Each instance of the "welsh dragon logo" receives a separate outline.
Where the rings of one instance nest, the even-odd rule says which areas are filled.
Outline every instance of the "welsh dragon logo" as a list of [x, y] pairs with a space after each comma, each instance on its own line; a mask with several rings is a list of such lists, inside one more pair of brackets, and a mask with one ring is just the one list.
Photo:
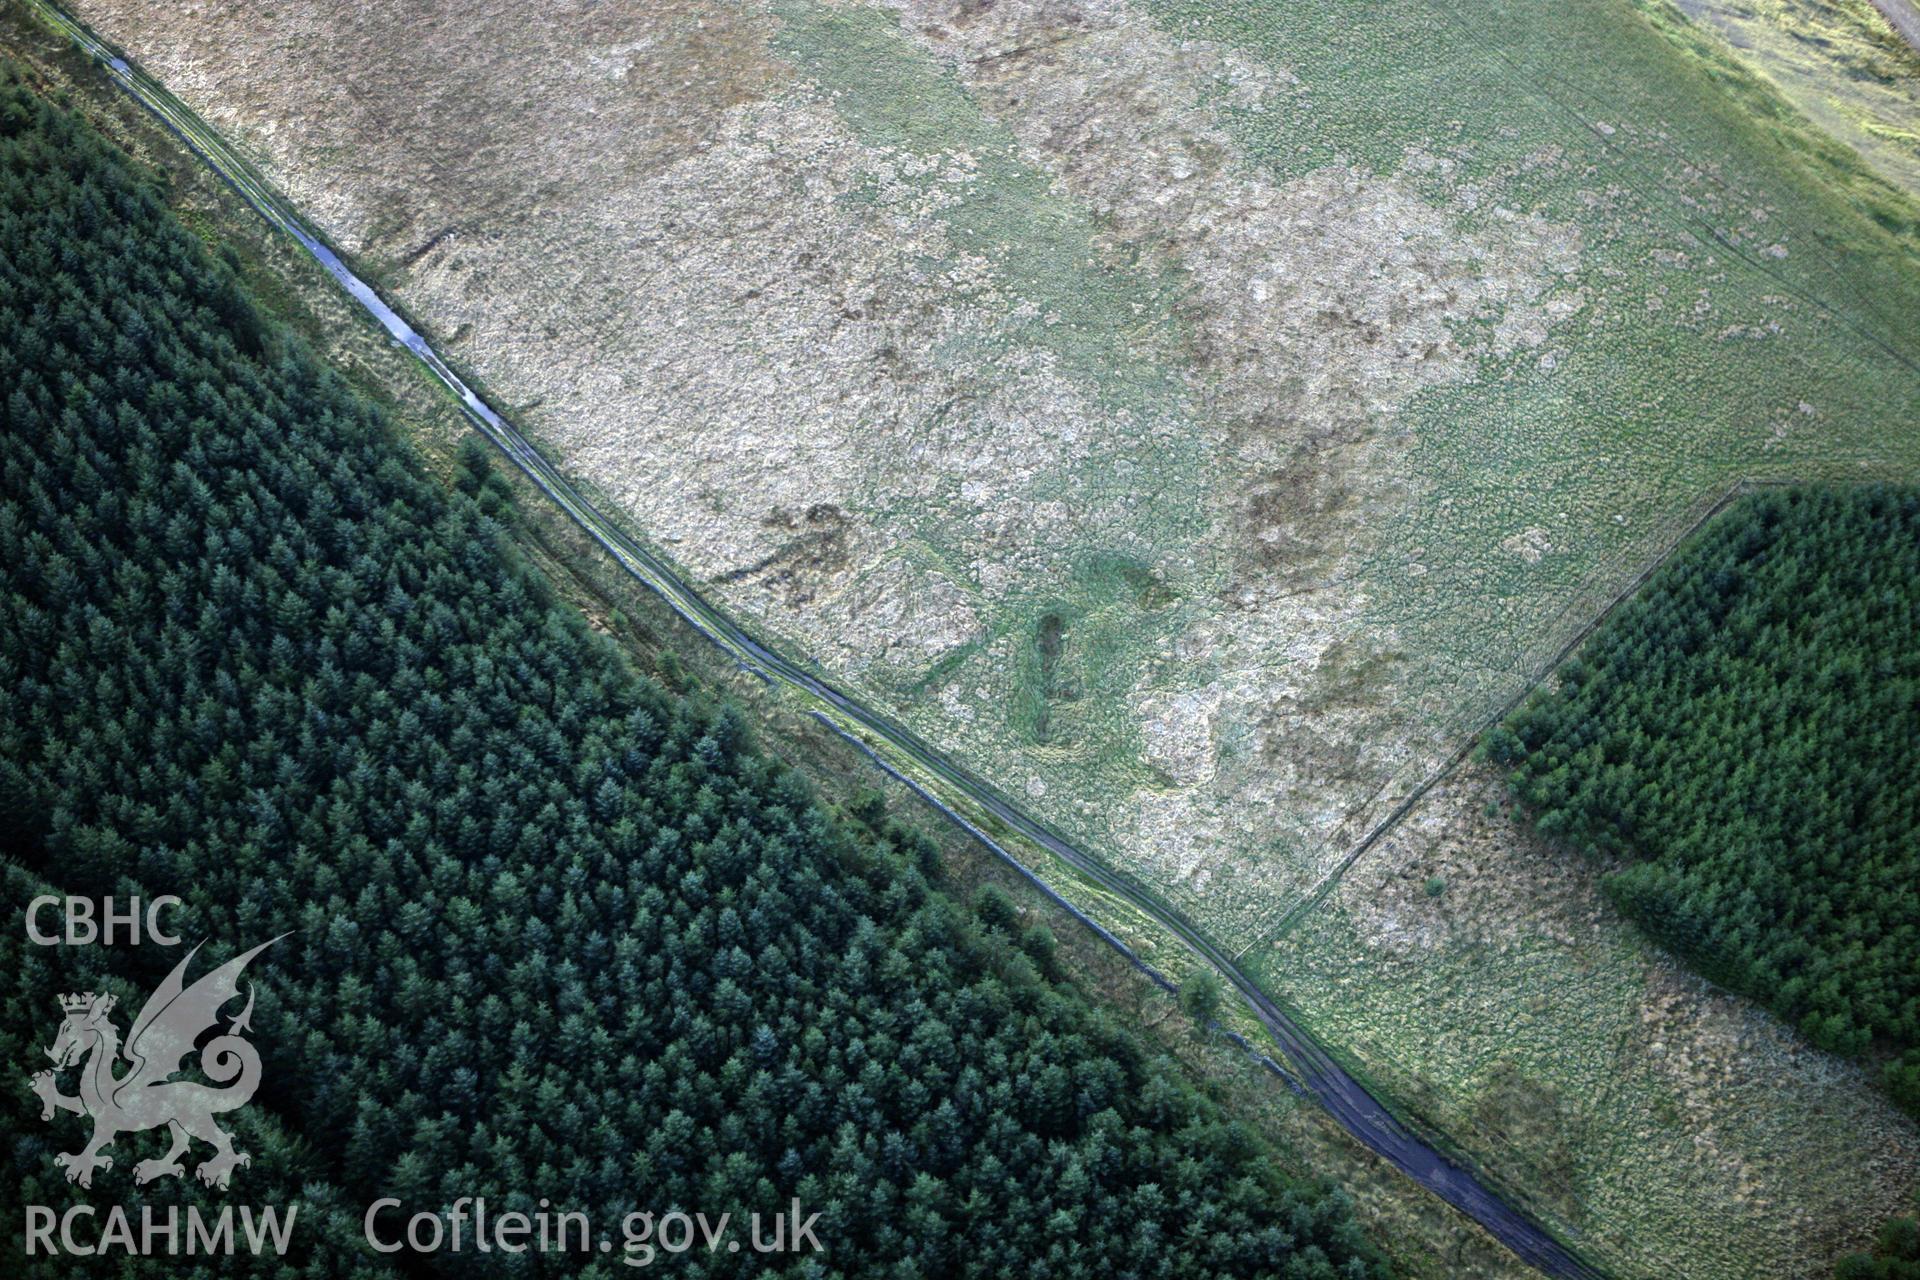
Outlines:
[[[198, 1164], [195, 1175], [207, 1185], [226, 1189], [233, 1168], [251, 1163], [249, 1155], [234, 1148], [231, 1137], [213, 1119], [248, 1103], [261, 1078], [258, 1051], [242, 1036], [249, 1031], [254, 996], [249, 983], [245, 1008], [200, 1049], [199, 1069], [214, 1084], [172, 1079], [199, 1039], [217, 1024], [221, 1009], [238, 994], [238, 979], [249, 962], [277, 938], [243, 953], [187, 986], [183, 976], [200, 945], [190, 951], [145, 1002], [122, 1047], [119, 1030], [110, 1019], [115, 997], [88, 992], [60, 997], [64, 1020], [48, 1055], [57, 1066], [32, 1075], [30, 1086], [43, 1102], [42, 1119], [52, 1119], [57, 1111], [78, 1112], [94, 1120], [93, 1136], [80, 1152], [55, 1156], [69, 1180], [90, 1188], [95, 1170], [112, 1167], [112, 1158], [100, 1153], [120, 1134], [167, 1126], [172, 1146], [162, 1158], [138, 1161], [133, 1171], [136, 1184], [185, 1173], [181, 1160], [194, 1137], [214, 1147], [216, 1153]], [[60, 1094], [55, 1073], [80, 1064], [77, 1096]], [[127, 1068], [117, 1076], [114, 1067], [124, 1059]]]

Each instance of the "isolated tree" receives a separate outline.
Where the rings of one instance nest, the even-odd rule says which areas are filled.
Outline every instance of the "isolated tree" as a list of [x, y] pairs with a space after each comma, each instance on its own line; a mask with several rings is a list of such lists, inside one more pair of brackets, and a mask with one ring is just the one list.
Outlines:
[[1222, 998], [1223, 990], [1220, 978], [1212, 968], [1200, 967], [1188, 974], [1180, 984], [1179, 1005], [1199, 1029], [1204, 1030], [1217, 1020]]

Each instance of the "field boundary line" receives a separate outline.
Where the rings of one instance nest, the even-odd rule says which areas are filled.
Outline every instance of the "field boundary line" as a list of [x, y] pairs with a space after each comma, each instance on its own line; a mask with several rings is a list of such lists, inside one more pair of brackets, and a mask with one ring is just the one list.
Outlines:
[[1580, 629], [1537, 667], [1521, 688], [1482, 720], [1441, 765], [1380, 820], [1272, 927], [1234, 954], [1236, 962], [1257, 948], [1277, 942], [1327, 897], [1353, 866], [1392, 831], [1433, 789], [1448, 778], [1470, 756], [1491, 729], [1497, 726], [1551, 677], [1621, 606], [1640, 592], [1663, 567], [1670, 563], [1680, 547], [1736, 502], [1764, 489], [1793, 487], [1806, 481], [1750, 478], [1734, 482], [1700, 514], [1669, 539], [1659, 552]]

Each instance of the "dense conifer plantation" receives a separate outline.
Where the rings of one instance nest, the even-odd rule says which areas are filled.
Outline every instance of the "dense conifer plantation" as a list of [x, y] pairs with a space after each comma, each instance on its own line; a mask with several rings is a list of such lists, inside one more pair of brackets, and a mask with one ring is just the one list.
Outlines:
[[1748, 497], [1720, 517], [1607, 622], [1559, 672], [1557, 687], [1532, 697], [1488, 743], [1489, 758], [1512, 767], [1513, 785], [1544, 831], [1627, 863], [1604, 882], [1613, 898], [1654, 935], [1691, 959], [1707, 975], [1769, 1004], [1829, 1050], [1887, 1056], [1886, 1081], [1901, 1105], [1920, 1112], [1920, 490], [1864, 488], [1770, 492]]
[[[1889, 1221], [1880, 1231], [1870, 1252], [1847, 1255], [1840, 1260], [1835, 1270], [1835, 1280], [1920, 1280], [1920, 1217], [1900, 1216]], [[1915, 1207], [1920, 1210], [1920, 1200]]]
[[[614, 1223], [628, 1209], [818, 1210], [822, 1255], [688, 1254], [675, 1274], [1166, 1276], [1364, 1277], [1381, 1274], [1334, 1190], [1294, 1183], [1162, 1061], [1051, 972], [1051, 951], [957, 909], [938, 887], [931, 846], [898, 825], [833, 816], [802, 778], [756, 750], [734, 712], [642, 681], [519, 563], [501, 526], [513, 513], [483, 456], [467, 456], [458, 492], [429, 481], [377, 413], [255, 308], [232, 272], [175, 223], [158, 188], [83, 124], [7, 76], [0, 85], [0, 804], [11, 910], [39, 891], [183, 896], [177, 927], [216, 960], [289, 930], [255, 965], [263, 1091], [235, 1120], [254, 1161], [224, 1200], [302, 1202], [297, 1256], [256, 1273], [378, 1274], [386, 1264], [358, 1246], [362, 1207], [381, 1194], [431, 1209], [466, 1194], [525, 1209], [540, 1196]], [[30, 1071], [57, 1029], [60, 993], [104, 985], [131, 1011], [179, 956], [169, 948], [39, 948], [23, 941], [17, 915], [0, 939], [8, 975], [0, 1059]], [[6, 1090], [4, 1181], [30, 1203], [70, 1203], [53, 1155], [79, 1146], [82, 1122], [43, 1123], [23, 1088]], [[458, 1274], [632, 1274], [610, 1258], [468, 1253], [406, 1265]], [[222, 1202], [187, 1179], [132, 1189], [129, 1167], [165, 1144], [151, 1134], [123, 1137], [93, 1200]], [[157, 1260], [165, 1274], [233, 1274], [228, 1264]]]

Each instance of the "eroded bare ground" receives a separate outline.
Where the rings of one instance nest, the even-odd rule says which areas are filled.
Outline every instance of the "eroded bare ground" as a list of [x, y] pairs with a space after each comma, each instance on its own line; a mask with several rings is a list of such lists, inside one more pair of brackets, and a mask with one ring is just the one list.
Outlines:
[[[896, 696], [904, 715], [979, 758], [1018, 763], [995, 774], [1192, 902], [1211, 898], [1225, 933], [1245, 939], [1338, 855], [1327, 837], [1389, 774], [1437, 745], [1393, 713], [1392, 631], [1370, 621], [1352, 566], [1375, 521], [1414, 491], [1398, 414], [1422, 388], [1470, 382], [1482, 357], [1537, 346], [1580, 305], [1578, 229], [1490, 204], [1484, 184], [1435, 204], [1404, 177], [1336, 163], [1289, 181], [1268, 176], [1215, 120], [1225, 109], [1307, 110], [1297, 77], [1200, 42], [1175, 41], [1120, 6], [1008, 4], [961, 10], [610, 4], [546, 7], [534, 23], [522, 5], [106, 5], [85, 8], [219, 125], [245, 141], [332, 237], [364, 260], [564, 457], [727, 602], [843, 673]], [[1034, 626], [1047, 609], [1064, 618], [1065, 706], [1032, 683]], [[1407, 163], [1429, 179], [1452, 162], [1413, 154]], [[1112, 587], [1113, 566], [1161, 594]]]
[[[1688, 70], [1668, 70], [1663, 40], [1605, 5], [1556, 9], [1602, 27], [1639, 104], [1606, 104], [1564, 82], [1537, 102], [1527, 59], [1565, 59], [1565, 42], [1488, 51], [1547, 10], [1443, 18], [1421, 6], [1188, 6], [1173, 0], [510, 2], [83, 0], [78, 9], [234, 140], [561, 459], [720, 600], [1178, 901], [1223, 941], [1261, 956], [1281, 916], [1703, 505], [1737, 478], [1920, 474], [1920, 378], [1876, 333], [1914, 290], [1911, 245], [1794, 185], [1743, 148]], [[1910, 1132], [1875, 1121], [1859, 1170], [1822, 1169], [1865, 1216], [1911, 1168]], [[1650, 1201], [1678, 1193], [1695, 1168], [1666, 1147], [1642, 1163]], [[1464, 1082], [1504, 1097], [1525, 1079]]]

